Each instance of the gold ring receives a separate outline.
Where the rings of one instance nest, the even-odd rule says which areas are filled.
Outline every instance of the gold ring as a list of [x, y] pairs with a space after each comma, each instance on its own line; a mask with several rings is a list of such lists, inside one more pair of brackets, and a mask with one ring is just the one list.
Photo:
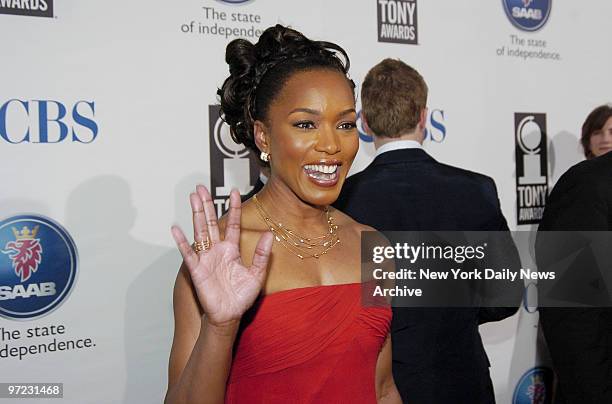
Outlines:
[[199, 213], [203, 213], [204, 212], [203, 208], [202, 210], [194, 210], [193, 212], [194, 214]]
[[210, 247], [210, 241], [207, 237], [207, 239], [203, 241], [195, 241], [191, 246], [194, 252], [199, 253], [199, 252], [208, 250]]

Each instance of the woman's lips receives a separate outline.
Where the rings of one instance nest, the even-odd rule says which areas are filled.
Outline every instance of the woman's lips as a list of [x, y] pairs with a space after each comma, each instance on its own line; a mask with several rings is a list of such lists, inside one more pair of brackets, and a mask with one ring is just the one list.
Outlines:
[[311, 182], [319, 186], [324, 187], [334, 187], [338, 182], [339, 178], [340, 164], [309, 164], [304, 166], [304, 171]]
[[612, 146], [601, 146], [600, 145], [599, 150], [602, 154], [606, 154], [607, 152], [612, 151]]

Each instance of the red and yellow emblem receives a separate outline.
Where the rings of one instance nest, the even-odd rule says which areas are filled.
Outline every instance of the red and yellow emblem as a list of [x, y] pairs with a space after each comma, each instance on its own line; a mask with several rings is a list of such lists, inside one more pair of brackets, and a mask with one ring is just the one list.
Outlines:
[[8, 241], [1, 253], [7, 254], [11, 260], [16, 276], [20, 277], [21, 282], [28, 280], [32, 274], [37, 271], [39, 265], [42, 259], [42, 246], [36, 237], [40, 226], [36, 226], [31, 231], [26, 225], [20, 230], [14, 227], [12, 229], [16, 241]]

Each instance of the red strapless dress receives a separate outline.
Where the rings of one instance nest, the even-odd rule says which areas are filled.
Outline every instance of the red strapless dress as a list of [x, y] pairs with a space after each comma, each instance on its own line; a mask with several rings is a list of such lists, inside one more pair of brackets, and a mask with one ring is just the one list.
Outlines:
[[225, 403], [375, 403], [375, 369], [378, 355], [389, 331], [392, 310], [387, 305], [365, 306], [361, 304], [361, 283], [335, 285], [299, 288], [278, 292], [260, 298], [243, 321], [244, 326], [237, 340], [226, 392]]

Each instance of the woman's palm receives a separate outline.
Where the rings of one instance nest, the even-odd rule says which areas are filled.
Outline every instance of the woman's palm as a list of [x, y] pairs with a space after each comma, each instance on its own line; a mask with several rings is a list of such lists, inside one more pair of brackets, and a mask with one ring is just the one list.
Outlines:
[[211, 324], [220, 324], [239, 319], [253, 303], [259, 294], [264, 282], [267, 264], [272, 244], [272, 236], [269, 232], [262, 236], [257, 245], [251, 267], [246, 267], [242, 262], [239, 248], [241, 207], [238, 193], [234, 190], [230, 196], [230, 206], [224, 240], [220, 240], [216, 216], [211, 196], [204, 186], [197, 186], [197, 194], [190, 194], [190, 200], [193, 212], [194, 238], [199, 241], [210, 240], [210, 248], [197, 253], [190, 246], [183, 232], [177, 227], [173, 227], [172, 232], [190, 275], [201, 306]]

